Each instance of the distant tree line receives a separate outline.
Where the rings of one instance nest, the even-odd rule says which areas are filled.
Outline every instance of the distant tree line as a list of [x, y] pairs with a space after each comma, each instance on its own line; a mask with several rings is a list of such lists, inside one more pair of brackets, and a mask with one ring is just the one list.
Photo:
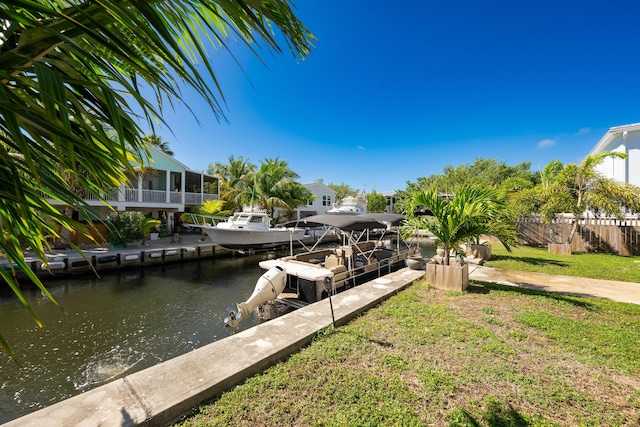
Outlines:
[[[515, 220], [533, 215], [550, 225], [557, 214], [567, 213], [573, 216], [572, 229], [565, 243], [570, 244], [575, 234], [579, 218], [588, 211], [595, 215], [604, 215], [622, 218], [628, 212], [640, 213], [640, 188], [630, 184], [621, 183], [603, 176], [597, 172], [596, 167], [608, 157], [627, 157], [624, 153], [606, 152], [588, 156], [580, 164], [570, 163], [564, 164], [558, 160], [552, 161], [540, 171], [531, 171], [531, 163], [525, 162], [512, 166], [493, 158], [488, 159], [476, 158], [473, 163], [456, 166], [447, 165], [442, 173], [418, 178], [416, 182], [408, 181], [406, 189], [397, 191], [395, 209], [401, 213], [416, 208], [414, 195], [428, 190], [437, 192], [443, 199], [453, 195], [462, 188], [483, 188], [495, 190], [497, 195], [509, 208], [511, 215], [503, 217]], [[553, 243], [553, 232], [549, 236]]]

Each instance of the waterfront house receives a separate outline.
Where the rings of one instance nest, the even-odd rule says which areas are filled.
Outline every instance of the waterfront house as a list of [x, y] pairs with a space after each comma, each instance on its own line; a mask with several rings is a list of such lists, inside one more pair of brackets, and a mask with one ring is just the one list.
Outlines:
[[387, 205], [385, 209], [385, 212], [395, 212], [394, 207], [395, 207], [396, 199], [396, 192], [394, 191], [390, 191], [388, 192], [384, 192], [380, 193], [387, 199]]
[[640, 123], [626, 125], [613, 127], [612, 126], [590, 151], [588, 155], [611, 151], [626, 153], [628, 158], [624, 159], [612, 157], [606, 158], [603, 163], [596, 168], [600, 173], [607, 177], [623, 183], [628, 183], [640, 186]]
[[[313, 197], [311, 203], [297, 207], [294, 211], [295, 218], [290, 219], [298, 219], [313, 215], [326, 214], [327, 210], [332, 207], [336, 197], [336, 191], [324, 184], [322, 180], [320, 179], [310, 183], [301, 184], [305, 187], [312, 193]], [[284, 209], [277, 207], [275, 215], [277, 217], [284, 214]]]
[[[153, 159], [145, 162], [144, 167], [134, 164], [138, 173], [134, 176], [128, 175], [128, 180], [116, 188], [111, 188], [103, 196], [116, 211], [139, 211], [148, 216], [160, 220], [170, 233], [178, 225], [180, 214], [186, 212], [208, 200], [219, 200], [219, 179], [214, 176], [192, 170], [187, 166], [155, 147], [149, 146], [149, 150]], [[90, 205], [95, 206], [99, 213], [99, 220], [104, 219], [112, 210], [101, 201], [97, 196], [88, 192], [82, 196]], [[57, 200], [49, 199], [52, 204], [59, 204]]]

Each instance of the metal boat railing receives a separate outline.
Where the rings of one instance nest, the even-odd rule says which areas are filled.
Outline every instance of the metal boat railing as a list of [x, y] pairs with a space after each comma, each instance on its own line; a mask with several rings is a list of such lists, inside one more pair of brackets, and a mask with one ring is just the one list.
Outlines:
[[218, 222], [222, 221], [226, 221], [228, 217], [224, 216], [217, 216], [207, 215], [188, 213], [184, 213], [181, 218], [185, 226], [192, 226], [196, 227], [209, 226], [215, 226]]

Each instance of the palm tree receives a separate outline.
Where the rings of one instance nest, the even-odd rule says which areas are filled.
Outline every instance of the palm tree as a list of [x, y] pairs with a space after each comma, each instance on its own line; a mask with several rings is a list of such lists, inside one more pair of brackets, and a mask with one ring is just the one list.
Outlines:
[[314, 196], [310, 190], [303, 185], [297, 182], [293, 182], [282, 192], [284, 193], [281, 198], [285, 204], [285, 207], [287, 219], [292, 220], [294, 219], [294, 212], [297, 207], [307, 205], [313, 201]]
[[550, 163], [543, 174], [543, 182], [539, 190], [539, 203], [537, 210], [543, 220], [550, 224], [557, 213], [569, 213], [573, 216], [571, 229], [565, 244], [571, 244], [577, 230], [579, 220], [589, 209], [596, 214], [603, 214], [616, 217], [620, 219], [624, 217], [624, 210], [628, 209], [634, 212], [640, 212], [640, 188], [630, 184], [619, 183], [600, 174], [596, 169], [607, 157], [627, 158], [627, 154], [616, 152], [604, 152], [587, 156], [580, 164], [569, 163], [560, 169], [558, 161]]
[[579, 219], [589, 210], [597, 215], [602, 214], [623, 218], [625, 209], [635, 212], [640, 212], [640, 189], [633, 185], [616, 182], [601, 175], [595, 168], [608, 157], [626, 158], [626, 154], [617, 152], [604, 152], [587, 156], [580, 165], [572, 163], [564, 165], [558, 160], [550, 162], [541, 172], [541, 183], [532, 189], [524, 191], [518, 196], [517, 203], [518, 207], [517, 216], [522, 217], [535, 213], [548, 225], [549, 243], [556, 243], [556, 238], [552, 226], [557, 214], [565, 213], [572, 214], [572, 224], [570, 232], [564, 244], [570, 245], [576, 233]]
[[[539, 213], [543, 219], [548, 225], [548, 231], [550, 242], [555, 244], [555, 234], [551, 225], [551, 218], [555, 216], [555, 213], [562, 209], [558, 204], [562, 200], [558, 197], [550, 198], [549, 195], [556, 193], [558, 187], [554, 185], [560, 172], [563, 170], [563, 163], [557, 159], [548, 163], [540, 172], [540, 182], [534, 186], [525, 186], [516, 191], [511, 194], [509, 199], [512, 210], [516, 218], [520, 218], [528, 216], [534, 212]], [[566, 203], [562, 201], [563, 206]]]
[[[87, 0], [35, 0], [30, 2], [8, 1], [0, 3], [2, 22], [0, 30], [0, 168], [0, 222], [5, 231], [0, 236], [0, 247], [12, 267], [15, 262], [45, 293], [44, 287], [23, 260], [22, 242], [30, 247], [46, 265], [44, 236], [48, 233], [60, 238], [60, 231], [49, 222], [88, 235], [87, 229], [47, 202], [51, 197], [66, 205], [75, 207], [81, 218], [88, 220], [92, 217], [91, 209], [67, 183], [72, 182], [96, 195], [125, 181], [127, 173], [134, 174], [130, 160], [140, 164], [148, 153], [142, 140], [136, 110], [151, 127], [157, 121], [164, 123], [162, 101], [186, 103], [182, 95], [184, 85], [194, 89], [208, 104], [217, 120], [223, 119], [223, 97], [207, 51], [207, 40], [226, 50], [229, 35], [244, 43], [257, 55], [256, 45], [260, 39], [270, 51], [282, 52], [281, 43], [286, 44], [297, 59], [303, 59], [312, 47], [313, 37], [295, 15], [286, 0], [242, 0], [231, 2], [211, 0], [133, 0], [96, 2]], [[0, 274], [41, 324], [19, 290], [14, 271], [1, 269]], [[153, 91], [154, 97], [142, 92], [142, 87]], [[9, 352], [6, 342], [0, 336], [0, 344]]]
[[174, 152], [170, 148], [168, 142], [163, 140], [162, 137], [152, 133], [152, 134], [145, 135], [142, 139], [145, 144], [149, 146], [154, 146], [161, 150], [164, 153], [170, 156], [174, 156]]
[[273, 219], [273, 216], [275, 207], [286, 207], [287, 192], [294, 180], [300, 176], [290, 169], [287, 162], [276, 157], [275, 159], [266, 159], [261, 162], [259, 169], [256, 174], [256, 184], [255, 188], [259, 206], [268, 210]]
[[[509, 252], [516, 243], [517, 239], [515, 223], [505, 200], [496, 189], [486, 187], [470, 186], [464, 186], [456, 189], [452, 197], [442, 197], [435, 187], [416, 192], [412, 195], [407, 213], [408, 220], [406, 230], [411, 232], [420, 229], [426, 229], [435, 235], [439, 244], [444, 247], [444, 265], [450, 265], [450, 250], [461, 252], [460, 245], [471, 240], [483, 235], [496, 237]], [[431, 214], [427, 216], [417, 216], [413, 213], [420, 207], [426, 208]]]
[[219, 176], [221, 180], [221, 197], [228, 202], [231, 209], [241, 209], [246, 204], [251, 204], [255, 192], [254, 187], [256, 166], [247, 159], [241, 157], [236, 159], [232, 155], [227, 164], [221, 163], [209, 164], [208, 173]]

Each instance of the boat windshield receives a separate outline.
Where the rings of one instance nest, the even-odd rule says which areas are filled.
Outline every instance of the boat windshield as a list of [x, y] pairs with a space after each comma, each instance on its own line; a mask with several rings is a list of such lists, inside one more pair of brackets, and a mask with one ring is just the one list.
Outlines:
[[252, 216], [250, 220], [251, 223], [264, 223], [266, 218], [267, 217], [259, 216]]
[[249, 221], [249, 215], [237, 214], [232, 217], [232, 222], [236, 224], [247, 224]]
[[245, 225], [250, 223], [254, 224], [259, 223], [266, 223], [266, 217], [261, 215], [257, 215], [245, 214], [241, 213], [239, 214], [235, 214], [230, 221], [237, 225]]

